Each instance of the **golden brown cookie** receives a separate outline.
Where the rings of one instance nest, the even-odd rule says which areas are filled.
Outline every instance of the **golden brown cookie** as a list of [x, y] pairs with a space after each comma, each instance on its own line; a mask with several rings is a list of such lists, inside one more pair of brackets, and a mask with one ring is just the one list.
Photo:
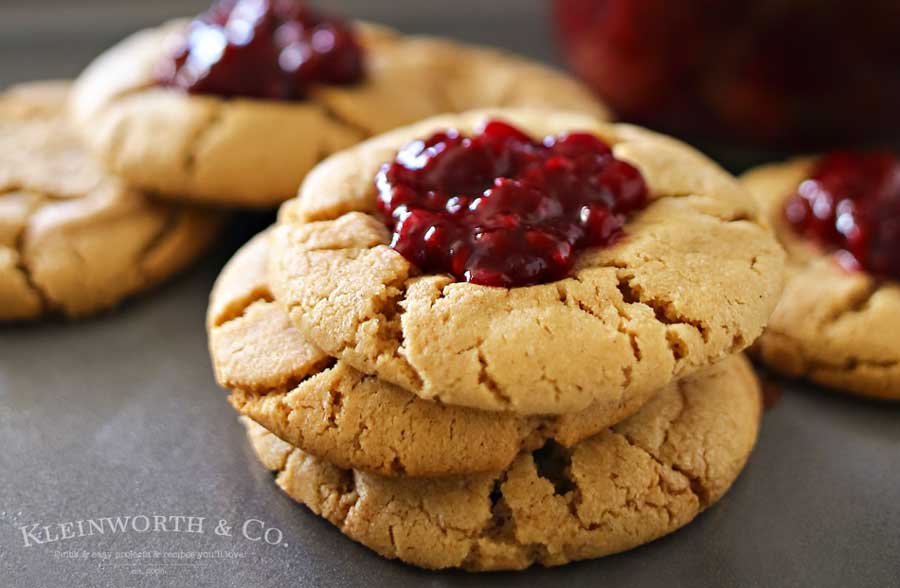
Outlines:
[[[760, 334], [781, 290], [783, 253], [754, 202], [736, 180], [704, 156], [676, 140], [627, 125], [609, 125], [581, 115], [528, 110], [499, 110], [440, 117], [371, 140], [325, 160], [304, 182], [298, 199], [284, 204], [274, 236], [270, 278], [276, 298], [288, 308], [292, 322], [314, 345], [363, 372], [381, 377], [427, 399], [487, 410], [503, 410], [526, 414], [556, 414], [581, 411], [593, 403], [629, 403], [632, 396], [644, 397], [679, 377], [746, 348]], [[536, 286], [506, 289], [455, 281], [449, 275], [419, 275], [415, 267], [389, 246], [390, 233], [375, 212], [375, 172], [406, 143], [449, 127], [470, 133], [491, 117], [509, 121], [537, 137], [573, 130], [594, 132], [612, 146], [616, 156], [638, 167], [649, 186], [651, 203], [624, 226], [626, 237], [612, 247], [586, 250], [578, 259], [571, 278]]]
[[783, 295], [755, 351], [768, 365], [788, 375], [804, 377], [830, 387], [869, 397], [900, 400], [900, 345], [897, 333], [900, 329], [900, 284], [877, 279], [863, 272], [847, 272], [838, 265], [832, 255], [797, 234], [784, 217], [783, 208], [785, 201], [809, 175], [815, 163], [814, 157], [756, 168], [742, 177], [742, 181], [762, 204], [787, 252], [787, 281]]
[[260, 234], [241, 249], [223, 270], [212, 293], [208, 319], [210, 351], [218, 382], [231, 391], [229, 400], [237, 410], [301, 449], [343, 468], [369, 471], [391, 476], [426, 476], [497, 471], [507, 468], [522, 450], [534, 450], [550, 439], [569, 447], [636, 412], [651, 396], [630, 396], [627, 401], [608, 404], [599, 402], [578, 413], [556, 417], [528, 417], [449, 406], [427, 401], [373, 376], [367, 376], [330, 357], [307, 342], [291, 324], [283, 307], [273, 299], [266, 275], [269, 231]]
[[253, 447], [264, 465], [277, 473], [277, 483], [286, 493], [338, 527], [346, 535], [385, 556], [427, 568], [460, 567], [469, 570], [523, 569], [533, 564], [552, 566], [629, 550], [679, 529], [721, 498], [741, 471], [756, 441], [761, 410], [759, 386], [748, 362], [738, 355], [667, 388], [631, 418], [568, 450], [552, 445], [532, 453], [523, 453], [502, 473], [423, 479], [390, 478], [339, 468], [287, 444], [248, 419], [244, 421]]
[[307, 101], [292, 102], [246, 99], [224, 99], [209, 95], [191, 95], [154, 85], [155, 71], [185, 30], [187, 21], [177, 21], [134, 34], [99, 57], [78, 79], [72, 109], [88, 140], [111, 169], [132, 184], [169, 197], [254, 207], [272, 207], [293, 196], [306, 173], [322, 158], [367, 137], [441, 113], [491, 106], [539, 106], [578, 110], [603, 118], [608, 114], [581, 85], [560, 72], [502, 52], [432, 38], [404, 36], [384, 28], [361, 24], [357, 26], [367, 61], [365, 81], [352, 86], [318, 86]]
[[214, 239], [222, 220], [221, 214], [177, 205], [157, 204], [105, 175], [60, 116], [69, 86], [62, 82], [44, 82], [14, 87], [0, 97], [0, 321], [29, 320], [57, 312], [72, 317], [94, 313], [113, 306], [126, 297], [153, 286], [179, 270], [198, 257]]

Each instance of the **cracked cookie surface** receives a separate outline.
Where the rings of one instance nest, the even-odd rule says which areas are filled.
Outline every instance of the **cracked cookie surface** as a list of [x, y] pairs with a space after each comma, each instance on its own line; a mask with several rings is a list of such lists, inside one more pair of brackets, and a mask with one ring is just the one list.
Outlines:
[[[594, 403], [624, 403], [664, 387], [668, 382], [744, 349], [761, 333], [782, 288], [783, 254], [757, 206], [737, 181], [701, 154], [675, 140], [627, 125], [608, 125], [585, 116], [529, 110], [496, 110], [440, 117], [371, 140], [327, 159], [308, 176], [297, 199], [285, 203], [272, 239], [270, 278], [275, 297], [287, 307], [292, 323], [316, 346], [364, 373], [376, 375], [428, 399], [456, 405], [529, 414], [557, 414], [580, 411]], [[537, 286], [506, 289], [455, 282], [447, 275], [423, 275], [389, 245], [389, 231], [375, 213], [375, 174], [406, 142], [451, 127], [468, 134], [492, 117], [508, 121], [537, 138], [570, 130], [593, 132], [612, 146], [615, 156], [638, 167], [650, 190], [650, 204], [625, 225], [625, 238], [611, 247], [587, 250], [578, 258], [571, 278]]]
[[815, 159], [807, 158], [765, 166], [749, 172], [742, 177], [743, 182], [762, 204], [787, 252], [787, 281], [782, 298], [755, 349], [761, 359], [776, 370], [795, 377], [803, 377], [832, 388], [874, 398], [900, 400], [900, 341], [897, 334], [900, 329], [900, 283], [875, 278], [863, 272], [847, 272], [836, 263], [830, 254], [796, 233], [784, 217], [782, 206], [786, 200], [808, 176], [815, 164]]
[[13, 87], [0, 96], [0, 321], [30, 320], [54, 313], [74, 317], [87, 315], [112, 307], [124, 298], [159, 283], [199, 256], [213, 240], [221, 223], [221, 214], [181, 206], [154, 203], [105, 175], [61, 116], [69, 93], [68, 82], [42, 82]]
[[754, 373], [745, 358], [738, 355], [668, 387], [631, 418], [569, 449], [550, 445], [532, 453], [522, 453], [504, 472], [430, 479], [389, 478], [340, 468], [287, 444], [248, 419], [244, 421], [252, 444], [263, 464], [277, 473], [277, 484], [290, 496], [338, 527], [344, 534], [383, 555], [426, 568], [460, 567], [469, 570], [522, 569], [534, 564], [552, 566], [629, 550], [683, 527], [723, 496], [741, 471], [756, 441], [762, 400]]
[[549, 439], [568, 447], [635, 413], [651, 396], [632, 395], [626, 402], [596, 403], [577, 413], [555, 417], [529, 417], [450, 406], [425, 400], [373, 376], [364, 375], [343, 362], [335, 360], [308, 343], [291, 324], [284, 309], [273, 297], [266, 275], [270, 230], [248, 242], [223, 270], [212, 293], [208, 317], [209, 344], [217, 381], [231, 392], [229, 400], [236, 409], [294, 445], [337, 466], [395, 476], [430, 476], [503, 470], [524, 450], [536, 449]]
[[85, 137], [111, 169], [132, 184], [167, 196], [254, 207], [272, 207], [293, 196], [305, 174], [320, 160], [367, 137], [441, 113], [493, 106], [539, 106], [577, 110], [606, 118], [606, 111], [583, 86], [558, 71], [502, 52], [432, 38], [404, 36], [384, 28], [359, 24], [359, 35], [366, 54], [366, 80], [354, 86], [316, 86], [307, 101], [285, 102], [192, 95], [154, 85], [154, 70], [186, 26], [183, 20], [134, 34], [98, 58], [77, 81], [72, 109]]

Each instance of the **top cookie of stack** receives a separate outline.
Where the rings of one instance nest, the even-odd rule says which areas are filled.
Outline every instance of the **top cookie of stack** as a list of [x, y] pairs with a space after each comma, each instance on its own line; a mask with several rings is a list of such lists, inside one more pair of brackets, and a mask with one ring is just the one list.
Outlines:
[[427, 37], [411, 37], [364, 23], [349, 24], [311, 9], [302, 2], [267, 2], [239, 0], [218, 2], [193, 21], [176, 21], [134, 34], [99, 57], [79, 78], [73, 96], [73, 113], [87, 140], [107, 166], [130, 184], [165, 197], [251, 207], [272, 207], [293, 196], [306, 173], [322, 158], [373, 135], [441, 113], [496, 106], [527, 106], [577, 110], [604, 118], [607, 112], [582, 86], [565, 75], [538, 64], [501, 52]]
[[276, 299], [284, 305], [297, 331], [325, 353], [428, 400], [485, 410], [534, 415], [580, 412], [598, 401], [613, 406], [648, 397], [669, 382], [744, 349], [760, 335], [780, 293], [783, 255], [756, 204], [732, 177], [701, 154], [678, 141], [627, 125], [610, 125], [582, 115], [508, 110], [437, 118], [377, 138], [333, 156], [308, 176], [297, 199], [284, 205], [274, 234], [269, 276]]

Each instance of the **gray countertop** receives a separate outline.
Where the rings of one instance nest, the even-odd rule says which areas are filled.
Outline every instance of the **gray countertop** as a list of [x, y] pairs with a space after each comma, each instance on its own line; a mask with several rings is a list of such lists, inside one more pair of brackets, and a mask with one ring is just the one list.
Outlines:
[[[536, 569], [523, 574], [428, 573], [377, 557], [284, 496], [254, 457], [222, 392], [214, 383], [206, 349], [204, 317], [208, 292], [219, 269], [241, 242], [272, 218], [248, 215], [241, 218], [209, 259], [162, 289], [107, 316], [74, 324], [55, 322], [0, 330], [0, 586], [22, 588], [53, 586], [262, 586], [451, 585], [614, 586], [900, 586], [900, 406], [853, 400], [800, 384], [784, 382], [782, 399], [766, 414], [759, 444], [744, 473], [723, 501], [679, 533], [625, 554], [552, 570]], [[103, 10], [118, 3], [87, 0], [88, 14], [74, 17], [72, 3], [60, 0], [0, 6], [0, 85], [30, 78], [72, 76], [97, 50], [132, 29], [167, 17], [201, 2], [121, 3], [107, 14]], [[332, 4], [409, 31], [443, 32], [449, 36], [506, 47], [546, 60], [554, 56], [540, 2], [454, 3], [452, 11], [413, 1], [367, 2], [348, 0]], [[62, 534], [77, 533], [79, 520], [104, 525], [105, 533], [63, 540]], [[163, 530], [140, 532], [153, 515], [168, 517]], [[116, 517], [131, 517], [127, 532], [112, 532]], [[265, 528], [273, 545], [259, 539]], [[474, 6], [485, 11], [476, 20]]]

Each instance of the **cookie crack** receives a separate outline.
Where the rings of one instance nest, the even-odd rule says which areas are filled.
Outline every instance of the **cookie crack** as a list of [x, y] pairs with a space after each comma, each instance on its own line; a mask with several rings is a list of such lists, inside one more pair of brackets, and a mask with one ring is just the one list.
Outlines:
[[138, 269], [145, 281], [149, 281], [152, 278], [147, 274], [147, 270], [145, 264], [156, 248], [165, 242], [176, 230], [180, 225], [184, 211], [180, 209], [167, 210], [164, 222], [156, 234], [152, 236], [136, 254], [136, 264]]
[[104, 101], [98, 107], [94, 112], [92, 116], [99, 116], [100, 111], [111, 107], [117, 102], [142, 93], [156, 87], [155, 82], [149, 81], [136, 84], [127, 88], [123, 88], [112, 94], [108, 95]]
[[[650, 508], [658, 513], [664, 513], [666, 521], [666, 526], [670, 527], [679, 517], [670, 500], [658, 504], [640, 495], [635, 495], [634, 489], [627, 485], [619, 482], [619, 477], [617, 473], [611, 472], [609, 480], [616, 488], [625, 494], [624, 500], [618, 504], [604, 509], [596, 520], [585, 521], [578, 515], [577, 506], [573, 511], [573, 520], [583, 530], [589, 532], [596, 532], [600, 530], [613, 531], [616, 520], [628, 515], [641, 515]], [[668, 499], [683, 495], [685, 491], [675, 491], [666, 481], [662, 475], [657, 474], [652, 482], [645, 490], [648, 494], [658, 488]], [[691, 493], [690, 488], [686, 492]]]
[[576, 489], [577, 485], [571, 476], [571, 461], [574, 448], [567, 448], [552, 440], [548, 440], [542, 447], [532, 453], [532, 457], [538, 477], [548, 481], [553, 485], [555, 496], [565, 496]]
[[[321, 113], [324, 118], [335, 125], [343, 128], [361, 136], [360, 142], [373, 136], [371, 129], [368, 129], [344, 116], [326, 100], [321, 99], [317, 99], [316, 103], [321, 109]], [[328, 150], [326, 146], [322, 145], [321, 154], [322, 152], [326, 158], [333, 153]]]
[[25, 251], [26, 247], [25, 243], [27, 230], [27, 225], [17, 232], [15, 237], [13, 250], [16, 256], [16, 263], [15, 267], [24, 280], [28, 288], [36, 297], [40, 306], [40, 312], [43, 313], [57, 310], [57, 308], [48, 294], [35, 279], [33, 272], [26, 258]]
[[236, 306], [231, 306], [217, 316], [213, 323], [213, 327], [217, 328], [244, 317], [249, 308], [258, 302], [274, 303], [275, 299], [270, 289], [266, 285], [258, 286], [248, 293], [238, 302]]
[[[754, 225], [756, 227], [768, 230], [765, 224], [765, 216], [758, 212], [755, 216], [746, 210], [734, 209], [730, 210], [721, 215], [705, 209], [695, 206], [689, 206], [692, 212], [722, 224], [743, 223]], [[653, 202], [668, 199], [681, 199], [694, 198], [712, 200], [725, 204], [720, 199], [712, 196], [691, 191], [683, 192], [670, 192], [656, 196]]]
[[806, 376], [818, 370], [828, 371], [851, 372], [861, 368], [869, 368], [877, 370], [891, 370], [900, 366], [900, 358], [880, 360], [854, 356], [850, 356], [841, 361], [827, 361], [823, 359], [811, 357], [802, 343], [795, 337], [771, 327], [767, 327], [766, 336], [777, 337], [789, 342], [803, 362], [803, 368], [800, 373], [795, 375]]
[[856, 357], [854, 356], [847, 358], [843, 363], [831, 363], [819, 360], [810, 360], [810, 364], [813, 369], [834, 369], [848, 371], [854, 371], [860, 367], [867, 367], [879, 369], [891, 369], [900, 365], [900, 360], [875, 360]]
[[[660, 310], [641, 300], [640, 296], [631, 286], [628, 279], [622, 273], [622, 268], [618, 268], [616, 276], [616, 286], [621, 295], [624, 308], [615, 305], [620, 320], [618, 330], [629, 337], [636, 363], [641, 362], [642, 354], [637, 338], [637, 334], [628, 328], [626, 323], [633, 319], [627, 310], [632, 304], [643, 304], [650, 307], [654, 312], [655, 317], [660, 320]], [[666, 344], [673, 357], [676, 365], [688, 357], [690, 348], [686, 341], [671, 327], [685, 323], [671, 320], [663, 318], [669, 322], [662, 323], [666, 325], [665, 334]], [[624, 367], [623, 371], [626, 376], [626, 381], [630, 382], [632, 374], [630, 369]], [[702, 330], [701, 335], [706, 342], [708, 335]], [[689, 324], [693, 329], [698, 327]]]
[[[613, 428], [609, 429], [610, 433], [626, 442], [629, 446], [645, 454], [659, 467], [665, 471], [683, 478], [687, 483], [689, 492], [696, 498], [702, 510], [711, 504], [710, 494], [702, 477], [694, 474], [676, 463], [668, 463], [658, 456], [659, 450], [669, 444], [669, 433], [684, 416], [689, 407], [686, 389], [679, 381], [678, 388], [681, 404], [678, 411], [668, 422], [663, 440], [655, 450], [644, 445], [626, 433], [617, 431]], [[634, 498], [629, 496], [620, 507], [607, 509], [602, 513], [600, 521], [586, 522], [581, 520], [577, 513], [577, 508], [573, 512], [584, 529], [591, 531], [610, 525], [607, 518], [615, 518], [617, 512], [622, 510], [635, 511], [639, 509], [649, 507], [665, 512], [669, 522], [675, 520], [676, 516], [670, 503], [659, 505], [644, 501], [639, 504]], [[667, 496], [676, 496], [683, 493], [673, 489], [662, 477], [658, 476], [653, 487], [659, 487]], [[630, 488], [617, 483], [617, 478], [614, 473], [611, 481], [617, 488], [629, 494]]]
[[751, 257], [750, 269], [760, 277], [765, 277], [765, 276], [758, 267], [760, 262], [760, 255], [755, 255]]
[[[408, 388], [419, 390], [423, 388], [423, 380], [417, 369], [407, 360], [402, 351], [405, 346], [406, 339], [402, 324], [402, 317], [405, 310], [403, 306], [408, 288], [409, 281], [407, 277], [403, 276], [384, 284], [385, 296], [378, 302], [367, 316], [356, 317], [354, 331], [351, 337], [341, 340], [331, 354], [340, 357], [346, 357], [349, 350], [357, 348], [367, 337], [359, 335], [373, 322], [377, 322], [378, 340], [389, 342], [388, 348], [373, 355], [363, 354], [374, 363], [373, 370], [380, 371], [379, 366], [386, 362], [397, 361], [408, 381], [393, 381], [392, 383]], [[288, 305], [289, 313], [293, 315], [303, 305], [299, 301]], [[313, 333], [319, 330], [317, 325], [313, 324]], [[307, 313], [301, 313], [301, 320], [307, 317]], [[328, 304], [327, 297], [321, 303]], [[360, 254], [365, 250], [358, 250]]]
[[[623, 384], [626, 388], [631, 386], [634, 369], [644, 358], [637, 339], [637, 334], [626, 325], [632, 318], [628, 313], [626, 308], [614, 303], [613, 307], [618, 317], [616, 328], [618, 332], [627, 337], [632, 352], [633, 364], [622, 366]], [[603, 317], [587, 304], [579, 298], [570, 294], [564, 283], [559, 283], [556, 287], [559, 300], [568, 307], [577, 309], [591, 317], [605, 324]], [[575, 280], [583, 284], [584, 282], [581, 276], [575, 276]]]
[[[589, 532], [593, 532], [603, 529], [608, 530], [612, 529], [615, 520], [627, 514], [640, 514], [649, 508], [666, 513], [667, 522], [671, 523], [673, 516], [672, 510], [668, 503], [660, 505], [640, 499], [640, 496], [635, 496], [632, 488], [619, 482], [618, 474], [612, 473], [609, 480], [617, 489], [625, 493], [625, 497], [622, 502], [604, 509], [596, 521], [585, 521], [576, 513], [575, 520], [582, 529]], [[658, 488], [667, 495], [671, 494], [666, 490], [661, 476], [657, 475], [652, 484], [645, 490], [650, 491]]]
[[835, 323], [839, 322], [850, 315], [863, 313], [869, 306], [873, 297], [881, 288], [883, 284], [880, 280], [873, 278], [869, 278], [866, 284], [859, 291], [855, 292], [846, 300], [844, 304], [822, 319], [819, 325], [820, 332], [829, 330]]
[[[702, 507], [704, 508], [712, 502], [710, 491], [704, 481], [709, 479], [708, 464], [706, 457], [706, 443], [704, 443], [703, 456], [703, 462], [707, 470], [705, 476], [701, 476], [690, 472], [685, 468], [674, 462], [669, 465], [673, 470], [682, 474], [689, 480], [693, 492], [699, 499]], [[684, 418], [691, 406], [687, 389], [683, 380], [678, 380], [675, 385], [681, 401], [680, 409], [671, 420], [666, 428], [663, 440], [660, 445], [660, 449], [666, 447], [675, 447], [670, 442], [670, 434], [674, 427]]]
[[439, 530], [445, 536], [449, 535], [451, 532], [459, 534], [469, 539], [474, 539], [477, 531], [473, 529], [468, 529], [454, 525], [449, 524], [444, 518], [431, 512], [425, 504], [425, 500], [424, 495], [420, 494], [419, 500], [417, 505], [417, 509], [425, 518], [431, 526]]
[[[313, 368], [310, 374], [304, 377], [290, 378], [283, 383], [266, 387], [234, 389], [228, 399], [230, 404], [241, 414], [255, 420], [256, 409], [247, 406], [274, 396], [268, 410], [279, 413], [277, 421], [280, 425], [278, 429], [288, 426], [310, 408], [302, 403], [289, 402], [288, 397], [313, 380], [327, 377], [327, 372], [336, 364], [335, 358], [325, 358], [322, 366]], [[301, 446], [304, 451], [323, 459], [335, 462], [341, 467], [351, 468], [360, 467], [366, 470], [380, 472], [380, 475], [399, 477], [407, 475], [407, 467], [403, 458], [405, 453], [386, 441], [383, 446], [391, 452], [390, 456], [376, 463], [363, 452], [362, 438], [370, 429], [368, 422], [361, 421], [354, 430], [351, 439], [340, 443], [351, 445], [354, 457], [347, 460], [328, 450], [321, 452], [310, 448], [307, 443], [308, 439], [299, 428], [294, 428], [297, 439], [288, 442], [296, 446]], [[325, 430], [338, 430], [345, 397], [353, 392], [342, 392], [338, 390], [341, 382], [334, 382], [330, 387], [328, 400], [325, 407]], [[399, 412], [403, 412], [418, 398], [411, 394], [411, 397]], [[366, 466], [353, 466], [356, 461], [365, 462]], [[312, 435], [318, 437], [324, 433], [320, 432]]]
[[[654, 453], [658, 452], [663, 448], [669, 445], [670, 434], [673, 428], [679, 423], [686, 413], [689, 407], [687, 392], [685, 384], [683, 380], [678, 380], [673, 384], [678, 395], [680, 404], [677, 411], [668, 421], [664, 428], [664, 432], [663, 439], [655, 449], [651, 450], [651, 448], [641, 446], [649, 453]], [[630, 439], [634, 442], [639, 444], [636, 440]]]
[[328, 413], [326, 419], [329, 428], [336, 429], [338, 426], [338, 419], [343, 410], [343, 403], [344, 397], [342, 391], [333, 388], [328, 391]]
[[489, 371], [489, 366], [487, 360], [481, 347], [484, 341], [480, 340], [475, 346], [476, 354], [479, 364], [478, 382], [483, 386], [491, 393], [497, 403], [503, 406], [510, 406], [512, 402], [511, 398], [506, 394]]
[[60, 191], [49, 190], [42, 186], [37, 190], [30, 187], [21, 182], [14, 180], [12, 183], [4, 184], [0, 191], [0, 197], [21, 192], [36, 195], [40, 200], [32, 210], [28, 213], [29, 218], [34, 215], [37, 210], [45, 201], [56, 202], [66, 202], [79, 199], [81, 195], [76, 193], [71, 194]]
[[708, 343], [710, 336], [710, 327], [703, 321], [685, 316], [676, 310], [672, 302], [644, 296], [643, 289], [639, 285], [635, 285], [631, 282], [635, 277], [633, 273], [627, 270], [619, 269], [617, 273], [617, 287], [622, 295], [624, 301], [628, 304], [634, 304], [639, 303], [649, 307], [653, 311], [657, 321], [667, 326], [683, 325], [695, 329], [700, 335], [704, 343]]
[[340, 479], [337, 487], [334, 492], [339, 510], [330, 517], [326, 517], [330, 520], [346, 534], [346, 522], [352, 512], [358, 504], [360, 499], [360, 495], [358, 490], [357, 473], [351, 470], [336, 468], [340, 475]]
[[[326, 357], [310, 365], [307, 369], [307, 373], [300, 375], [295, 374], [286, 377], [278, 383], [258, 386], [237, 386], [232, 390], [243, 395], [261, 399], [271, 396], [280, 396], [280, 402], [289, 408], [291, 414], [295, 413], [296, 408], [288, 406], [283, 397], [287, 396], [309, 381], [318, 377], [334, 368], [337, 360], [331, 357]], [[242, 407], [248, 403], [242, 398]], [[234, 407], [239, 410], [238, 406]]]
[[[515, 536], [516, 523], [511, 509], [506, 501], [503, 491], [503, 486], [507, 481], [508, 471], [503, 471], [495, 478], [488, 496], [490, 507], [490, 517], [480, 529], [469, 532], [472, 539], [478, 535], [500, 543], [516, 545], [520, 545]], [[463, 561], [471, 561], [478, 554], [479, 544], [476, 540], [471, 546], [469, 553]]]
[[121, 169], [124, 167], [122, 157], [125, 152], [123, 145], [130, 133], [130, 130], [125, 122], [118, 122], [110, 132], [109, 138], [106, 142], [109, 147], [104, 146], [104, 157], [111, 166], [112, 169]]
[[189, 139], [184, 156], [183, 166], [188, 175], [192, 177], [196, 174], [198, 157], [199, 152], [210, 139], [214, 132], [224, 123], [225, 117], [225, 112], [228, 107], [227, 103], [217, 103], [210, 115], [204, 122], [192, 135]]
[[[407, 475], [407, 466], [403, 457], [408, 453], [406, 451], [398, 450], [396, 446], [385, 439], [385, 446], [390, 450], [393, 455], [390, 461], [386, 460], [381, 463], [381, 469], [393, 476], [401, 477]], [[412, 404], [420, 399], [413, 394], [409, 394], [409, 398], [405, 402], [398, 412], [398, 414], [403, 415], [407, 414]], [[406, 441], [407, 433], [407, 429], [403, 428], [400, 432], [400, 441], [401, 447]], [[449, 438], [453, 439], [453, 429], [455, 425], [455, 419], [452, 419], [450, 426]], [[413, 441], [408, 441], [407, 446], [415, 447], [416, 443]], [[366, 376], [366, 379], [373, 380], [378, 379], [373, 376]], [[415, 435], [410, 431], [410, 437]]]
[[[696, 498], [702, 509], [709, 505], [708, 494], [702, 478], [673, 463], [666, 463], [660, 457], [650, 450], [628, 435], [611, 429], [610, 432], [624, 440], [630, 446], [641, 451], [660, 467], [669, 472], [677, 475], [683, 477], [689, 486], [689, 490]], [[670, 490], [667, 493], [671, 494]]]
[[388, 532], [389, 540], [391, 547], [392, 551], [395, 555], [398, 554], [397, 544], [394, 530], [396, 525], [392, 524], [388, 524]]
[[[97, 107], [86, 113], [86, 117], [82, 122], [85, 127], [91, 123], [95, 124], [103, 119], [104, 115], [117, 104], [122, 102], [131, 97], [142, 93], [155, 86], [152, 82], [144, 82], [118, 91], [105, 97]], [[104, 154], [109, 163], [113, 164], [112, 168], [121, 168], [121, 156], [124, 152], [122, 146], [131, 132], [127, 121], [119, 120], [114, 126], [104, 148]]]
[[[362, 342], [373, 337], [365, 335], [368, 326], [375, 322], [378, 341], [387, 342], [387, 348], [370, 353], [361, 353], [363, 361], [371, 366], [366, 371], [380, 372], [380, 366], [387, 362], [397, 361], [408, 381], [396, 381], [401, 378], [390, 379], [394, 384], [418, 390], [424, 385], [421, 376], [401, 352], [406, 344], [402, 325], [403, 305], [409, 285], [409, 275], [401, 275], [383, 284], [384, 295], [373, 301], [373, 307], [364, 314], [353, 317], [353, 325], [347, 332], [347, 336], [340, 338], [336, 345], [323, 345], [321, 340], [314, 335], [322, 329], [312, 317], [322, 314], [318, 309], [332, 305], [332, 292], [315, 303], [308, 313], [303, 301], [286, 301], [286, 310], [291, 317], [299, 316], [298, 320], [306, 325], [313, 336], [313, 340], [332, 355], [346, 359], [352, 364], [358, 364], [350, 355], [351, 350], [356, 350]], [[324, 251], [341, 252], [343, 261], [356, 261], [374, 246], [383, 245], [382, 239], [373, 242], [359, 247], [348, 248], [337, 244], [318, 243], [312, 246], [301, 240], [305, 252]]]

